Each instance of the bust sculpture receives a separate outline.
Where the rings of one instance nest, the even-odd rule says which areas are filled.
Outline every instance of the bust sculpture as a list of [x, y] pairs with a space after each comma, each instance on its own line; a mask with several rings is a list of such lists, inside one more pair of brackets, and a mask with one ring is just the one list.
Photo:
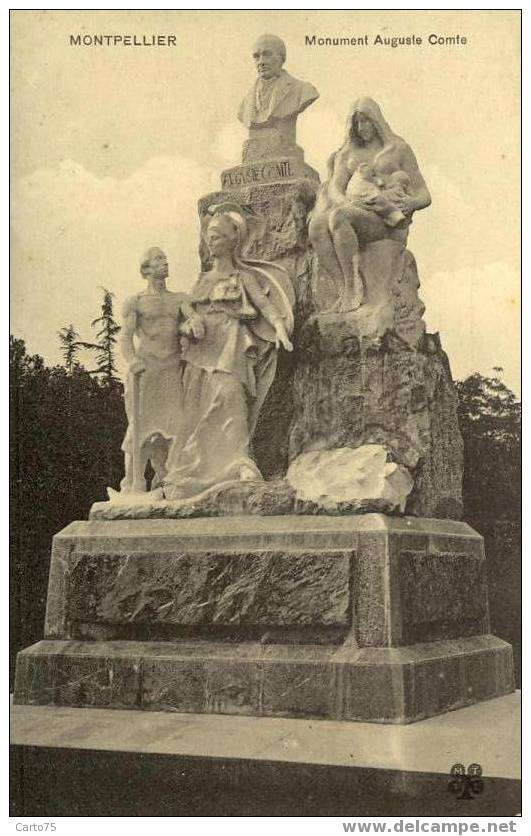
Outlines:
[[249, 138], [247, 159], [254, 156], [258, 158], [277, 152], [282, 153], [295, 146], [296, 117], [317, 99], [319, 94], [314, 85], [291, 76], [283, 68], [286, 58], [286, 47], [282, 39], [274, 35], [265, 34], [256, 41], [253, 48], [253, 57], [258, 73], [258, 77], [241, 104], [238, 113], [238, 118], [249, 130]]

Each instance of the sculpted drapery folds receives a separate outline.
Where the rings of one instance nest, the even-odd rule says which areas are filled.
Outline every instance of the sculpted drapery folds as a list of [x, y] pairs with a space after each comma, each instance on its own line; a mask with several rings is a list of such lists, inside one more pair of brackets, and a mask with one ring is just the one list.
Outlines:
[[335, 280], [341, 291], [334, 309], [344, 312], [355, 310], [363, 303], [365, 294], [364, 279], [360, 271], [360, 249], [372, 242], [389, 239], [405, 246], [413, 213], [430, 205], [431, 198], [412, 150], [406, 141], [392, 131], [376, 102], [369, 98], [359, 98], [355, 102], [348, 116], [345, 140], [340, 148], [330, 156], [328, 164], [329, 179], [322, 185], [309, 224], [309, 236], [319, 261], [319, 267]]
[[216, 485], [233, 480], [261, 480], [261, 475], [250, 454], [249, 445], [259, 412], [276, 371], [277, 350], [280, 346], [289, 351], [293, 349], [288, 335], [293, 331], [292, 292], [287, 273], [270, 263], [242, 259], [241, 251], [247, 237], [246, 221], [238, 211], [218, 207], [207, 229], [207, 242], [213, 257], [213, 269], [201, 275], [191, 295], [191, 305], [204, 326], [204, 336], [195, 339], [190, 326], [189, 343], [183, 353], [185, 365], [183, 378], [184, 420], [181, 435], [172, 448], [164, 488], [165, 498], [178, 499], [195, 496]]

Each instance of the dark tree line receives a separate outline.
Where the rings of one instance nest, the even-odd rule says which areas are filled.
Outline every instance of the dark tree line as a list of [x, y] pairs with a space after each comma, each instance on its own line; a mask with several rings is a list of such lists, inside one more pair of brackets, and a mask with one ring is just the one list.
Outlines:
[[[119, 329], [113, 318], [111, 295], [105, 290], [101, 315], [94, 323], [98, 330], [94, 343], [83, 342], [72, 325], [62, 329], [59, 336], [64, 366], [47, 367], [40, 355], [29, 355], [22, 340], [10, 337], [10, 518], [11, 646], [12, 654], [42, 637], [52, 536], [73, 520], [86, 519], [92, 502], [106, 499], [106, 486], [117, 487], [122, 474], [123, 458], [120, 448], [126, 427], [122, 385], [116, 377], [114, 347]], [[87, 370], [77, 361], [79, 349], [93, 348], [96, 362], [95, 369]]]
[[[11, 662], [17, 651], [42, 637], [52, 536], [73, 520], [86, 519], [92, 502], [105, 499], [107, 486], [117, 487], [122, 476], [123, 458], [120, 448], [126, 428], [123, 388], [116, 375], [115, 350], [119, 328], [113, 317], [112, 293], [104, 289], [101, 314], [92, 324], [96, 331], [93, 342], [82, 340], [72, 324], [58, 332], [64, 366], [47, 367], [41, 357], [28, 355], [23, 340], [10, 338], [10, 405], [11, 571]], [[513, 393], [499, 380], [497, 368], [491, 378], [476, 373], [457, 383], [459, 418], [465, 451], [463, 490], [464, 498], [464, 519], [485, 537], [489, 578], [493, 631], [513, 644], [519, 660], [520, 632], [520, 407]], [[94, 352], [96, 366], [88, 371], [77, 361], [80, 350]]]
[[487, 562], [492, 632], [513, 644], [517, 682], [520, 683], [521, 657], [521, 405], [498, 377], [501, 368], [495, 368], [493, 377], [486, 377], [476, 373], [457, 383], [459, 402], [459, 421], [464, 443], [464, 472], [463, 481], [464, 519], [484, 537]]

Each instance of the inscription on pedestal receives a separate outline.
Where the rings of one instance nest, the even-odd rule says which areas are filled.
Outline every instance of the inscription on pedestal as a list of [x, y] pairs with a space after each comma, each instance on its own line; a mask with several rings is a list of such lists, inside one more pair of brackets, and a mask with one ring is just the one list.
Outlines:
[[241, 186], [256, 183], [264, 183], [277, 181], [295, 177], [296, 173], [293, 161], [289, 159], [283, 159], [279, 160], [271, 160], [257, 163], [250, 165], [243, 165], [224, 171], [221, 176], [222, 189], [238, 186]]

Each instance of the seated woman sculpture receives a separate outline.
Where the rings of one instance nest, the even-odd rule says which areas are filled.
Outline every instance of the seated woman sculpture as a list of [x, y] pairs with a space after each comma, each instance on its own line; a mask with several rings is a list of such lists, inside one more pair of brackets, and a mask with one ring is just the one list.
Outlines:
[[[319, 261], [319, 267], [339, 283], [341, 290], [340, 297], [332, 309], [344, 312], [355, 310], [363, 303], [364, 289], [359, 267], [360, 246], [384, 239], [397, 241], [405, 246], [413, 212], [431, 205], [431, 197], [420, 171], [413, 151], [404, 139], [393, 133], [375, 101], [369, 98], [360, 98], [354, 104], [347, 121], [347, 131], [344, 143], [331, 157], [328, 162], [329, 178], [321, 187], [309, 224], [309, 236]], [[370, 167], [376, 182], [381, 181], [384, 186], [384, 194], [378, 195], [375, 188], [367, 199], [349, 197], [348, 188], [352, 177], [364, 164]], [[392, 225], [386, 222], [391, 193], [386, 193], [386, 188], [392, 188], [393, 204], [405, 217], [405, 221]]]
[[239, 212], [219, 207], [208, 226], [206, 239], [213, 258], [212, 270], [202, 273], [191, 295], [190, 303], [204, 325], [204, 334], [199, 340], [190, 332], [188, 346], [183, 353], [184, 369], [183, 379], [184, 413], [183, 430], [170, 452], [167, 475], [164, 481], [164, 497], [178, 499], [193, 497], [220, 483], [236, 480], [261, 480], [261, 475], [250, 454], [249, 445], [260, 408], [275, 375], [277, 350], [280, 346], [290, 352], [293, 347], [289, 337], [293, 329], [293, 292], [288, 275], [283, 269], [267, 262], [243, 260], [241, 252], [247, 236], [246, 220]]

